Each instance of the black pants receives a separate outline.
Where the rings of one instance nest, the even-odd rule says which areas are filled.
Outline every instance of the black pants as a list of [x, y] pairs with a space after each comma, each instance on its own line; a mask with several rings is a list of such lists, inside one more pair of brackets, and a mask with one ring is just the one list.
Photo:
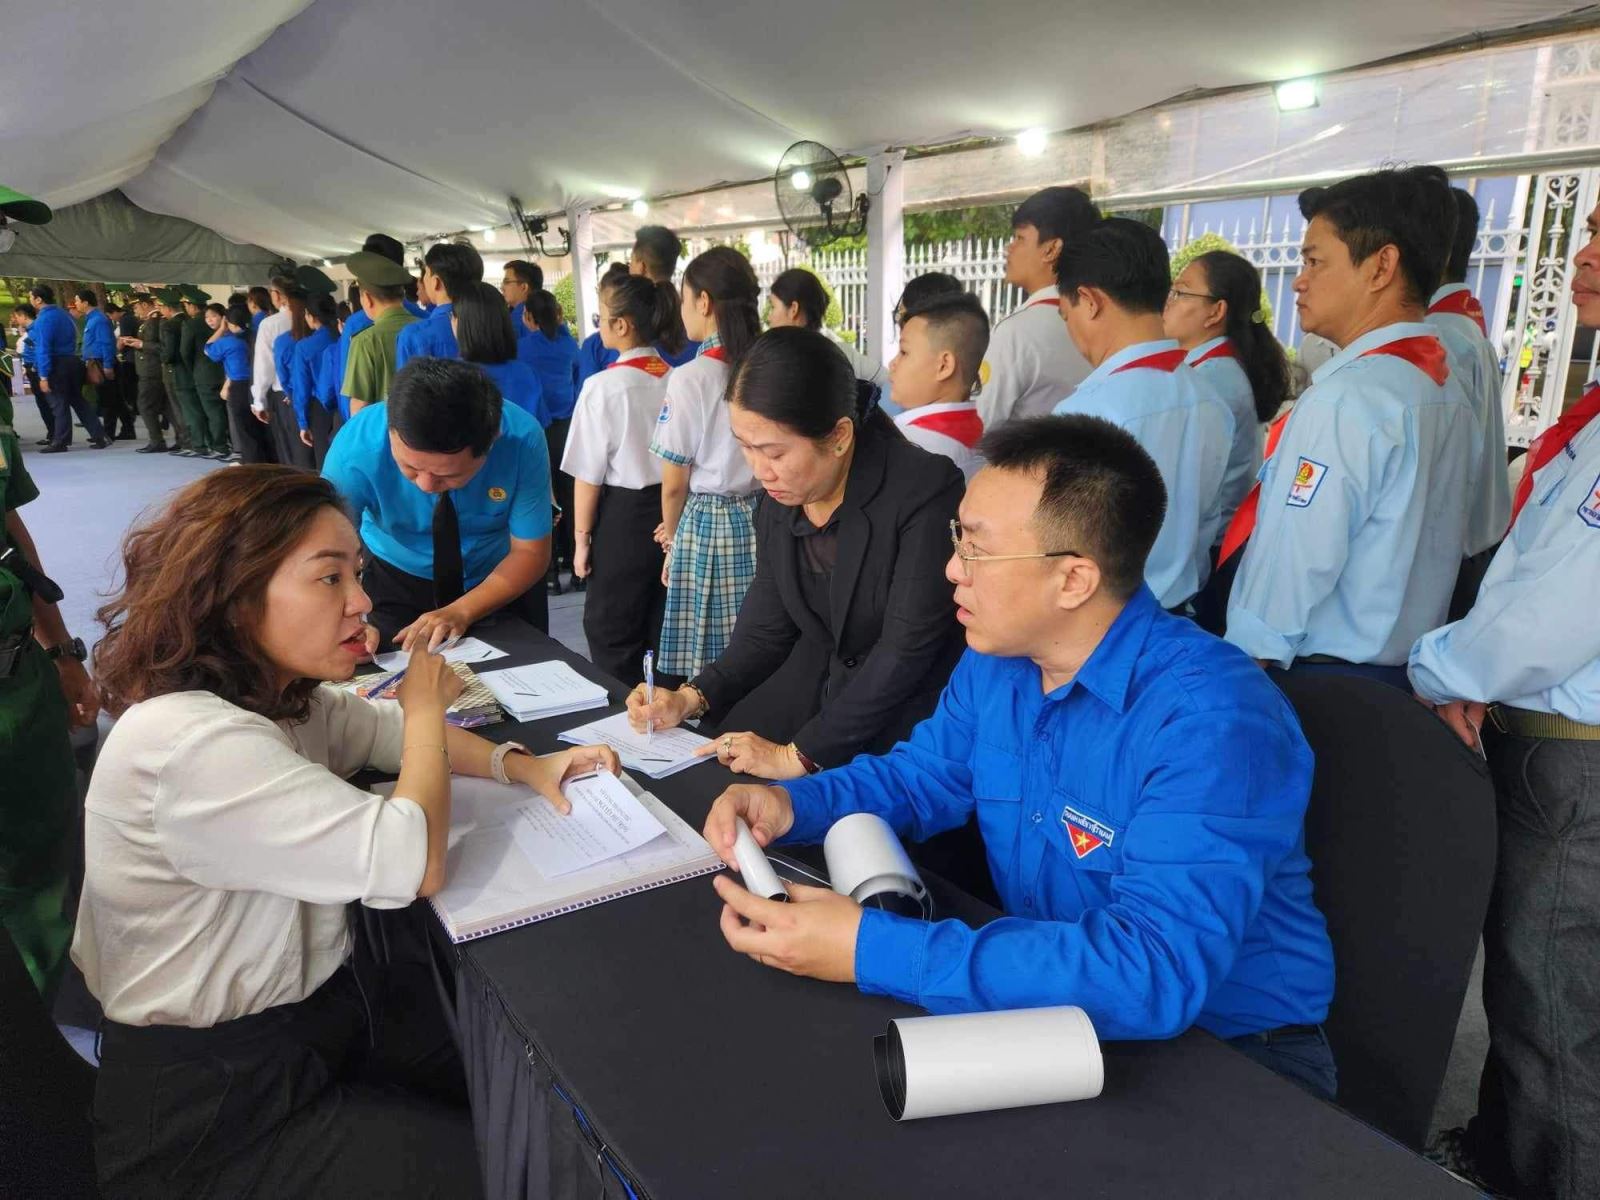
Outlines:
[[591, 546], [591, 572], [584, 608], [583, 625], [592, 663], [630, 687], [642, 679], [642, 656], [658, 641], [666, 592], [661, 583], [661, 555], [652, 535], [660, 520], [660, 485], [637, 490], [603, 486]]
[[82, 394], [84, 378], [82, 363], [75, 355], [57, 360], [49, 377], [50, 390], [47, 397], [52, 414], [51, 439], [53, 445], [68, 445], [72, 442], [73, 413], [81, 420], [91, 441], [104, 439], [104, 432], [99, 416]]
[[574, 478], [559, 469], [571, 423], [569, 419], [554, 420], [546, 431], [546, 436], [549, 453], [551, 482], [554, 504], [561, 511], [552, 530], [552, 564], [560, 567], [570, 567], [574, 554], [573, 512]]
[[334, 435], [341, 426], [337, 412], [329, 410], [319, 402], [314, 401], [308, 405], [308, 423], [313, 443], [312, 450], [314, 470], [321, 471]]
[[[391, 648], [396, 633], [413, 623], [421, 614], [437, 608], [433, 580], [406, 573], [371, 552], [361, 581], [373, 605], [367, 622], [379, 630], [381, 647], [385, 650]], [[541, 581], [537, 581], [530, 590], [506, 605], [501, 611], [518, 617], [544, 632], [549, 632], [548, 599]]]
[[119, 360], [116, 366], [116, 384], [121, 410], [121, 432], [129, 438], [135, 435], [135, 417], [138, 413], [138, 375], [135, 364], [130, 360], [126, 361]]
[[347, 964], [305, 1000], [205, 1029], [104, 1024], [94, 1110], [97, 1169], [107, 1198], [278, 1196], [311, 1197], [474, 1197], [482, 1190], [461, 1065], [444, 1023], [434, 979], [426, 968], [390, 967], [379, 983], [364, 990]]
[[292, 405], [285, 394], [275, 388], [268, 391], [266, 404], [270, 419], [267, 426], [271, 443], [278, 462], [286, 465], [301, 466], [310, 470], [312, 463], [312, 451], [299, 440], [299, 429]]
[[49, 399], [43, 393], [38, 372], [29, 365], [25, 370], [25, 375], [47, 438], [53, 438], [54, 418]]
[[[132, 428], [133, 411], [125, 406], [125, 395], [122, 378], [126, 366], [114, 360], [109, 363], [101, 362], [102, 371], [110, 370], [115, 374], [95, 387], [99, 414], [107, 437], [114, 439], [119, 428]], [[89, 372], [85, 361], [85, 376]]]
[[232, 446], [245, 463], [269, 463], [274, 461], [266, 425], [258, 420], [252, 407], [251, 385], [249, 380], [229, 380], [225, 386], [224, 396], [232, 432]]

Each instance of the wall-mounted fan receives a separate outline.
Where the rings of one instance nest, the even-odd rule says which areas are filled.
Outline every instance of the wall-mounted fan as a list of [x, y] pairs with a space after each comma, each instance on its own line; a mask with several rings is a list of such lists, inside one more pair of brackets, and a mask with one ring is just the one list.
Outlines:
[[528, 254], [537, 253], [546, 257], [559, 258], [568, 255], [571, 249], [571, 234], [564, 226], [558, 230], [562, 240], [560, 249], [553, 250], [546, 247], [544, 240], [545, 235], [550, 232], [549, 222], [545, 217], [527, 215], [519, 198], [513, 195], [508, 198], [507, 204], [512, 223]]
[[813, 248], [823, 247], [840, 238], [859, 236], [864, 230], [870, 201], [866, 195], [854, 196], [847, 170], [838, 156], [826, 146], [810, 141], [800, 141], [786, 149], [774, 176], [774, 187], [777, 206], [789, 230]]

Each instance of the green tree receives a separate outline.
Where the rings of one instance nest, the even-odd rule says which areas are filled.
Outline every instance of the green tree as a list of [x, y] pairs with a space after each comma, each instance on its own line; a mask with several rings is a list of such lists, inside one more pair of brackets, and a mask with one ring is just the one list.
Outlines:
[[[1239, 251], [1233, 244], [1219, 234], [1210, 231], [1191, 241], [1171, 255], [1171, 272], [1174, 279], [1195, 259], [1204, 254], [1220, 250], [1238, 255]], [[1259, 312], [1260, 321], [1267, 325], [1269, 329], [1273, 328], [1273, 310], [1263, 288]]]
[[577, 309], [575, 277], [570, 273], [554, 283], [550, 290], [560, 306], [563, 316], [569, 324], [577, 322]]

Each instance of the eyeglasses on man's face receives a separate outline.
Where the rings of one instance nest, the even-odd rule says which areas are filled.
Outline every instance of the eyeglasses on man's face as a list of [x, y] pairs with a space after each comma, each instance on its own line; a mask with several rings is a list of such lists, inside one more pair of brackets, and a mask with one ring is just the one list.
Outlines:
[[993, 555], [977, 553], [965, 537], [963, 529], [959, 520], [952, 520], [949, 525], [955, 555], [963, 564], [965, 571], [970, 575], [970, 564], [975, 562], [992, 561], [1010, 561], [1064, 557], [1084, 557], [1077, 551], [1072, 549], [1024, 554], [1011, 554]]

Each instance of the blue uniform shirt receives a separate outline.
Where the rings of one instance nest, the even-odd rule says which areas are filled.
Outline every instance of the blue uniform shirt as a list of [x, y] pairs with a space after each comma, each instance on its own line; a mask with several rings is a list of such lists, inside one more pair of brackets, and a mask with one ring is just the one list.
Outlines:
[[292, 384], [294, 355], [297, 343], [292, 331], [284, 331], [275, 339], [272, 348], [273, 361], [279, 387], [287, 395]]
[[105, 366], [113, 365], [116, 357], [116, 342], [108, 315], [97, 307], [89, 310], [84, 322], [82, 341], [82, 358], [100, 361]]
[[1560, 715], [1583, 724], [1600, 725], [1600, 624], [1593, 617], [1594, 586], [1600, 578], [1600, 420], [1594, 420], [1537, 472], [1529, 497], [1486, 572], [1473, 607], [1463, 619], [1423, 635], [1410, 652], [1409, 676], [1416, 693], [1435, 704], [1458, 699], [1491, 702]]
[[855, 963], [857, 986], [940, 1013], [1071, 1004], [1085, 1008], [1102, 1039], [1171, 1038], [1195, 1023], [1223, 1038], [1324, 1019], [1333, 988], [1332, 953], [1323, 918], [1314, 905], [1302, 830], [1312, 777], [1312, 754], [1284, 697], [1246, 657], [1186, 620], [1162, 612], [1148, 588], [1138, 590], [1073, 681], [1046, 694], [1033, 662], [965, 653], [933, 714], [886, 756], [859, 756], [849, 765], [786, 783], [796, 818], [787, 841], [817, 841], [842, 815], [865, 810], [882, 815], [903, 838], [919, 840], [977, 818], [1006, 917], [975, 930], [956, 919], [927, 923], [868, 908], [858, 930]]
[[1227, 638], [1252, 656], [1287, 667], [1296, 658], [1323, 655], [1361, 664], [1402, 665], [1418, 637], [1443, 623], [1461, 563], [1477, 434], [1466, 394], [1447, 378], [1446, 353], [1431, 325], [1398, 322], [1363, 335], [1317, 369], [1311, 386], [1295, 404], [1274, 454], [1263, 467], [1256, 524], [1240, 562], [1227, 614]]
[[203, 348], [207, 357], [223, 366], [226, 378], [231, 382], [250, 381], [252, 377], [252, 350], [242, 335], [229, 332], [214, 342], [208, 341]]
[[1220, 336], [1190, 350], [1187, 361], [1192, 372], [1191, 378], [1199, 389], [1216, 397], [1227, 407], [1233, 419], [1233, 435], [1222, 485], [1222, 530], [1254, 483], [1263, 461], [1264, 427], [1257, 417], [1254, 393], [1231, 340]]
[[[503, 405], [500, 430], [477, 474], [453, 493], [461, 535], [466, 588], [478, 586], [510, 551], [510, 539], [537, 540], [548, 536], [553, 526], [548, 452], [543, 432], [532, 417], [512, 405]], [[359, 516], [361, 538], [371, 552], [405, 573], [431, 580], [433, 573], [433, 516], [437, 498], [420, 490], [401, 473], [390, 450], [386, 402], [366, 406], [343, 426], [331, 446], [322, 471]]]
[[334, 338], [323, 350], [317, 361], [313, 390], [314, 397], [330, 412], [339, 412], [339, 388], [343, 376], [337, 373], [342, 362], [341, 342]]
[[1165, 517], [1146, 564], [1146, 581], [1164, 608], [1175, 608], [1197, 593], [1209, 575], [1211, 547], [1221, 538], [1222, 487], [1233, 437], [1233, 416], [1215, 394], [1199, 390], [1175, 340], [1161, 340], [1132, 345], [1108, 357], [1052, 411], [1101, 417], [1130, 432], [1157, 463], [1168, 495]]
[[539, 330], [525, 331], [518, 341], [518, 359], [531, 367], [539, 378], [548, 411], [552, 420], [570, 419], [578, 396], [580, 348], [564, 325], [553, 340]]
[[545, 402], [541, 383], [531, 367], [515, 358], [501, 363], [473, 363], [496, 383], [505, 402], [515, 405], [536, 419], [543, 429], [549, 426], [551, 418]]
[[268, 314], [259, 311], [251, 314], [251, 328], [250, 333], [252, 340], [258, 331], [261, 324], [265, 319]]
[[317, 370], [323, 353], [337, 343], [333, 333], [325, 327], [314, 330], [307, 338], [293, 344], [291, 352], [291, 369], [289, 375], [279, 377], [290, 379], [289, 394], [300, 430], [309, 430], [308, 418], [309, 406], [316, 397]]
[[426, 318], [429, 314], [430, 310], [425, 308], [417, 302], [407, 299], [403, 301], [404, 309], [420, 320]]
[[77, 349], [78, 329], [70, 315], [58, 305], [51, 304], [40, 307], [30, 331], [30, 344], [33, 364], [41, 377], [47, 379], [57, 370], [62, 362], [73, 358]]
[[[1506, 533], [1512, 503], [1507, 466], [1504, 420], [1501, 404], [1502, 378], [1498, 354], [1473, 317], [1446, 311], [1430, 312], [1425, 320], [1434, 328], [1449, 354], [1451, 374], [1460, 384], [1471, 402], [1481, 438], [1481, 451], [1472, 473], [1469, 493], [1471, 506], [1468, 518], [1465, 551], [1470, 556], [1495, 546]], [[1441, 286], [1432, 299], [1435, 305], [1470, 291], [1464, 283]]]
[[402, 329], [396, 340], [395, 369], [397, 373], [413, 357], [459, 358], [459, 350], [451, 324], [452, 303], [445, 303], [434, 308], [425, 319], [413, 323]]

